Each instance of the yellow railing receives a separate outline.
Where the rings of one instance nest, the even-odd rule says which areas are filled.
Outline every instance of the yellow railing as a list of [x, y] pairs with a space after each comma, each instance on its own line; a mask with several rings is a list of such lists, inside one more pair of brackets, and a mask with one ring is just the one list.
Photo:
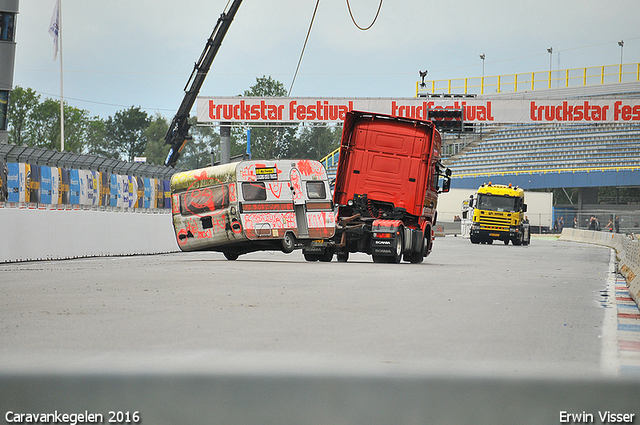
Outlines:
[[416, 82], [416, 96], [427, 93], [448, 94], [476, 94], [505, 93], [523, 91], [530, 91], [542, 89], [574, 87], [612, 83], [640, 81], [640, 62], [630, 64], [624, 64], [557, 70], [479, 77], [425, 81], [424, 87], [420, 82]]
[[333, 166], [337, 166], [337, 160], [336, 155], [339, 151], [340, 149], [339, 147], [324, 157], [318, 162], [320, 162], [324, 165], [327, 170]]

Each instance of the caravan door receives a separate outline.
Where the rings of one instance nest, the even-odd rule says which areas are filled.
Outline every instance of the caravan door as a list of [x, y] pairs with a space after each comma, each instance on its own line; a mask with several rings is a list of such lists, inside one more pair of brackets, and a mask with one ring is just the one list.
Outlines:
[[298, 232], [297, 238], [309, 238], [309, 232], [307, 218], [305, 208], [305, 201], [306, 197], [303, 191], [302, 177], [297, 168], [292, 168], [290, 174], [290, 187], [292, 194]]

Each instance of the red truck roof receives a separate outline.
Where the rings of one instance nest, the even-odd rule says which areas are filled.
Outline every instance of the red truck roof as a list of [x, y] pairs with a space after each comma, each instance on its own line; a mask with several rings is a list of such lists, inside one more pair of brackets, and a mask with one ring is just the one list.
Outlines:
[[440, 135], [431, 122], [418, 120], [392, 117], [387, 115], [353, 111], [347, 114], [344, 122], [334, 195], [334, 202], [339, 205], [344, 205], [357, 194], [361, 195], [366, 194], [368, 199], [391, 203], [396, 207], [405, 208], [409, 214], [420, 216], [423, 210], [425, 194], [428, 190], [436, 191], [432, 171], [440, 156]]

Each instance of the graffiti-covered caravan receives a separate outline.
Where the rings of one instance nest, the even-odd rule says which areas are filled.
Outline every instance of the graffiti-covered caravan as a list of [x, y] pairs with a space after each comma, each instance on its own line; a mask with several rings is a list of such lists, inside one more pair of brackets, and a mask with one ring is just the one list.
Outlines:
[[245, 161], [177, 173], [171, 177], [171, 199], [174, 227], [178, 244], [183, 251], [208, 250], [223, 252], [227, 259], [235, 259], [241, 254], [262, 250], [281, 250], [286, 253], [315, 241], [331, 238], [335, 231], [333, 207], [326, 171], [321, 163], [311, 160], [288, 160], [262, 161]]

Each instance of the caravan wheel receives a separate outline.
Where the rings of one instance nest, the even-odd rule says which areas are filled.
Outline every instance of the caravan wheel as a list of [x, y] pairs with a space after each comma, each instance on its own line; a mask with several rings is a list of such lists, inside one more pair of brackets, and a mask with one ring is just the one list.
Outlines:
[[282, 252], [287, 254], [292, 252], [294, 250], [295, 246], [295, 238], [291, 232], [286, 232], [281, 242], [281, 248]]

